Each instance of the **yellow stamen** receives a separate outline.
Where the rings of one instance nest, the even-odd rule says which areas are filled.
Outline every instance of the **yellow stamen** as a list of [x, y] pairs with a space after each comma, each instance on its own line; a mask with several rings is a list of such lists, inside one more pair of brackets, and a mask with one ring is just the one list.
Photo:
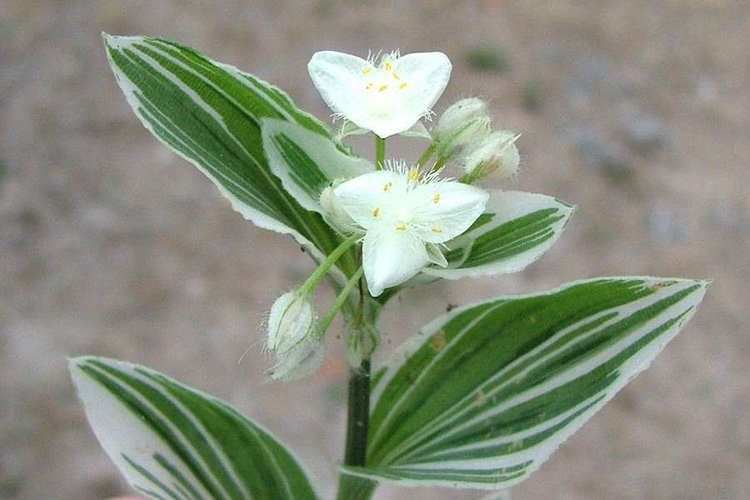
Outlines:
[[384, 192], [388, 192], [391, 190], [392, 186], [392, 182], [388, 181], [384, 186], [383, 189]]
[[364, 68], [363, 67], [362, 73], [365, 75], [369, 74], [372, 70], [372, 68], [368, 66]]
[[372, 214], [374, 218], [378, 218], [380, 214], [380, 209], [381, 208], [377, 207], [373, 210]]
[[374, 84], [372, 83], [367, 83], [366, 88], [367, 91], [372, 90]]
[[383, 84], [378, 88], [378, 92], [383, 92], [388, 89], [388, 85], [387, 84]]
[[438, 226], [433, 226], [432, 228], [432, 232], [439, 234], [443, 232], [442, 228]]
[[398, 223], [395, 229], [398, 231], [406, 231], [407, 229], [407, 227], [405, 223]]
[[386, 61], [384, 64], [384, 66], [385, 70], [389, 72], [393, 70], [393, 66], [391, 62]]
[[419, 169], [415, 167], [409, 170], [408, 175], [408, 180], [413, 182], [417, 182], [419, 180], [420, 174]]
[[400, 80], [400, 79], [399, 75], [395, 72], [393, 72], [392, 75], [395, 80]]
[[399, 86], [400, 91], [401, 90], [405, 89], [408, 85], [406, 82], [402, 82]]
[[441, 198], [441, 197], [440, 193], [435, 193], [432, 200], [434, 204], [438, 204]]

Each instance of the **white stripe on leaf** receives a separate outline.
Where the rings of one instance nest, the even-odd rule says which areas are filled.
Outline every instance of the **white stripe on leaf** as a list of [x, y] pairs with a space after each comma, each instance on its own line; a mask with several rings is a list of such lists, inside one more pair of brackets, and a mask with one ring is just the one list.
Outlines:
[[[366, 469], [346, 469], [350, 474], [395, 482], [400, 485], [469, 487], [487, 489], [507, 488], [523, 480], [544, 462], [559, 445], [579, 428], [629, 381], [646, 367], [691, 317], [705, 292], [707, 282], [687, 280], [634, 277], [630, 278], [607, 278], [575, 282], [549, 293], [500, 298], [488, 302], [462, 307], [430, 323], [401, 350], [388, 365], [373, 395], [373, 415], [381, 415], [372, 421], [371, 451], [379, 458]], [[513, 311], [512, 302], [540, 297], [539, 310], [552, 306], [561, 293], [559, 318], [580, 313], [586, 306], [587, 293], [598, 307], [573, 323], [535, 338], [537, 342], [529, 352], [510, 360], [496, 372], [434, 414], [408, 423], [415, 431], [392, 442], [384, 433], [393, 431], [391, 423], [394, 418], [412, 413], [409, 404], [421, 404], [422, 399], [410, 401], [411, 393], [425, 389], [418, 387], [443, 360], [455, 359], [451, 349], [463, 338], [462, 353], [471, 334], [478, 328], [493, 328], [485, 319], [494, 314], [502, 325], [514, 320], [502, 310]], [[503, 414], [531, 401], [542, 401], [548, 395], [550, 403], [563, 403], [546, 419], [530, 418], [522, 428], [514, 428], [504, 435], [495, 427]], [[428, 345], [443, 328], [450, 334], [450, 340], [422, 361], [419, 375], [405, 369], [414, 353]], [[566, 401], [551, 397], [562, 387], [591, 373], [614, 360], [611, 368], [596, 375], [577, 398], [573, 392]], [[576, 355], [557, 368], [563, 370], [538, 384], [535, 372], [571, 353]], [[449, 323], [461, 315], [471, 314], [476, 308], [476, 317], [463, 317], [460, 329], [452, 332]], [[621, 305], [607, 306], [599, 295], [604, 289]], [[392, 385], [399, 388], [392, 398], [382, 399]], [[475, 402], [481, 393], [483, 402], [480, 412]], [[575, 300], [563, 293], [575, 288]], [[484, 331], [476, 337], [485, 340], [491, 332]], [[409, 383], [399, 379], [401, 368]], [[543, 406], [535, 410], [539, 417], [544, 414]], [[522, 327], [533, 328], [534, 323], [525, 322]], [[584, 344], [597, 338], [603, 342]], [[506, 395], [495, 401], [502, 390]], [[465, 362], [473, 363], [470, 355]], [[503, 348], [513, 350], [507, 343]]]

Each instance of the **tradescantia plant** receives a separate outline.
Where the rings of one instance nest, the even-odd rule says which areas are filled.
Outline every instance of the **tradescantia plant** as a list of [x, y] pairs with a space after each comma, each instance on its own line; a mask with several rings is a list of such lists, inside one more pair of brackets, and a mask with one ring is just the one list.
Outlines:
[[[488, 175], [503, 179], [516, 176], [519, 160], [515, 133], [493, 129], [485, 101], [465, 98], [447, 108], [429, 131], [423, 123], [448, 83], [452, 65], [443, 53], [389, 54], [367, 59], [335, 52], [316, 52], [308, 66], [313, 82], [342, 124], [336, 132], [298, 107], [278, 88], [238, 69], [207, 58], [194, 50], [160, 38], [105, 36], [106, 49], [115, 77], [135, 113], [156, 137], [203, 172], [242, 215], [261, 227], [289, 235], [306, 249], [319, 266], [305, 282], [280, 296], [270, 309], [265, 345], [274, 358], [268, 376], [280, 380], [300, 379], [316, 371], [324, 358], [325, 335], [336, 315], [344, 317], [346, 350], [351, 367], [346, 448], [340, 474], [338, 499], [371, 499], [378, 483], [503, 490], [525, 480], [561, 444], [650, 362], [691, 318], [707, 287], [706, 281], [644, 277], [616, 277], [582, 280], [539, 294], [497, 297], [456, 309], [427, 323], [384, 364], [373, 366], [372, 357], [382, 340], [377, 321], [388, 301], [406, 287], [426, 287], [434, 281], [517, 272], [538, 258], [560, 237], [574, 207], [546, 195], [481, 188]], [[142, 494], [156, 499], [317, 499], [314, 486], [298, 460], [272, 434], [225, 403], [148, 368], [104, 358], [82, 357], [70, 361], [71, 372], [96, 437], [132, 486]], [[386, 158], [386, 138], [398, 134], [430, 141], [415, 163]], [[375, 162], [356, 155], [344, 141], [349, 134], [374, 134]], [[330, 309], [319, 316], [315, 306], [316, 289], [326, 280], [338, 295]]]

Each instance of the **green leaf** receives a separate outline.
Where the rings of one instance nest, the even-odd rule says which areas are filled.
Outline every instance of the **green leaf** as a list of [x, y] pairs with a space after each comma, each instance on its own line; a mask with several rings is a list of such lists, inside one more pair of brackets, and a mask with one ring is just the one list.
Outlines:
[[367, 468], [346, 468], [346, 473], [377, 480], [391, 480], [406, 486], [444, 486], [487, 489], [505, 489], [525, 479], [631, 379], [645, 368], [691, 317], [704, 295], [708, 282], [677, 279], [629, 277], [596, 279], [572, 283], [549, 293], [501, 298], [458, 309], [432, 322], [398, 352], [378, 377], [373, 393]]
[[426, 275], [450, 279], [517, 272], [536, 260], [556, 242], [575, 208], [547, 195], [509, 191], [493, 191], [491, 195], [486, 211], [466, 233], [448, 243], [448, 250], [445, 254], [449, 264], [447, 268], [432, 267], [425, 270]]
[[333, 141], [298, 124], [276, 119], [264, 119], [262, 125], [263, 144], [272, 170], [281, 180], [285, 189], [294, 196], [301, 206], [312, 211], [321, 212], [319, 201], [321, 192], [336, 179], [348, 179], [375, 170], [374, 165], [368, 160], [347, 155], [341, 151]]
[[156, 38], [111, 36], [105, 34], [104, 38], [109, 60], [118, 83], [131, 106], [148, 130], [167, 146], [194, 165], [214, 183], [237, 211], [260, 227], [292, 235], [298, 242], [327, 254], [337, 246], [338, 238], [318, 214], [307, 211], [283, 189], [280, 180], [271, 173], [263, 153], [260, 124], [263, 118], [274, 118], [298, 124], [323, 138], [331, 140], [326, 127], [312, 116], [298, 109], [287, 95], [277, 88], [255, 77], [230, 66], [210, 60], [196, 51], [173, 42]]
[[70, 360], [70, 370], [90, 423], [101, 445], [131, 485], [149, 498], [182, 500], [211, 499], [312, 499], [316, 496], [301, 466], [289, 451], [267, 431], [244, 417], [226, 403], [181, 384], [164, 375], [144, 367], [105, 358], [83, 357]]

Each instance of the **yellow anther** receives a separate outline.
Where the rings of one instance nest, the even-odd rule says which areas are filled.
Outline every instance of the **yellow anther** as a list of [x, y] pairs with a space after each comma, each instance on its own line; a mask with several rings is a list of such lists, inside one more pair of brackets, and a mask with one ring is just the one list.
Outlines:
[[408, 173], [408, 177], [409, 181], [416, 182], [419, 180], [420, 176], [420, 172], [418, 168], [415, 167], [410, 169]]
[[392, 75], [395, 80], [400, 80], [400, 79], [399, 75], [395, 72], [393, 72]]
[[436, 225], [437, 226], [433, 226], [431, 230], [432, 230], [432, 232], [439, 234], [443, 232], [443, 231], [441, 227]]
[[440, 193], [435, 193], [432, 200], [434, 204], [438, 204], [441, 198], [441, 197]]
[[398, 223], [395, 228], [398, 231], [406, 231], [407, 229], [407, 227], [405, 223]]
[[389, 192], [392, 188], [392, 182], [389, 181], [384, 185], [383, 190], [385, 192]]
[[372, 214], [374, 218], [378, 218], [380, 214], [380, 209], [381, 208], [377, 207], [373, 210]]
[[367, 91], [372, 90], [372, 89], [374, 85], [373, 83], [367, 83], [366, 88]]
[[388, 85], [387, 84], [383, 84], [378, 88], [378, 92], [383, 92], [388, 89]]
[[408, 85], [406, 82], [402, 82], [399, 86], [400, 91], [401, 90], [405, 89]]
[[393, 66], [391, 62], [386, 61], [384, 64], [384, 69], [389, 72], [393, 70]]
[[365, 75], [369, 74], [372, 70], [372, 68], [368, 66], [364, 68], [363, 67], [362, 73]]

